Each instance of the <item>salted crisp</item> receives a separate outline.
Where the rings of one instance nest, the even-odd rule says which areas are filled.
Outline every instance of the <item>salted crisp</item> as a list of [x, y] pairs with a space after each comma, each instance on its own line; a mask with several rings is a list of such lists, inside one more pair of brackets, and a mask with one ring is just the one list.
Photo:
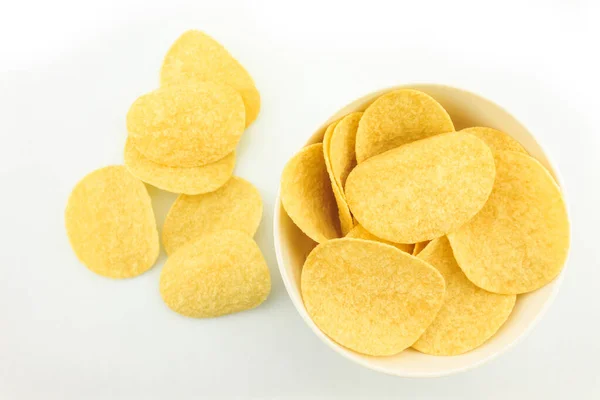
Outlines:
[[180, 195], [173, 204], [167, 215], [162, 231], [163, 244], [168, 255], [172, 254], [180, 247], [208, 233], [224, 230], [237, 230], [243, 232], [252, 237], [258, 228], [262, 215], [263, 208], [262, 201], [259, 191], [249, 182], [239, 177], [234, 176], [224, 185], [213, 192], [197, 195]]
[[236, 162], [235, 151], [229, 154], [222, 159], [206, 165], [198, 167], [172, 167], [159, 164], [147, 158], [134, 146], [132, 141], [128, 139], [125, 146], [124, 157], [125, 164], [131, 173], [136, 177], [144, 182], [163, 190], [175, 193], [194, 195], [213, 191], [224, 185], [231, 178]]
[[304, 148], [288, 161], [284, 168], [281, 179], [281, 199], [283, 207], [294, 223], [310, 238], [318, 243], [324, 242], [331, 239], [340, 237], [340, 225], [337, 206], [333, 191], [324, 156], [323, 143], [317, 143]]
[[215, 317], [251, 309], [261, 304], [268, 296], [271, 286], [270, 274], [262, 253], [252, 238], [244, 232], [227, 230], [205, 235], [179, 249], [167, 259], [160, 276], [160, 292], [164, 301], [170, 309], [184, 316], [198, 318]]
[[461, 354], [480, 346], [497, 332], [499, 328], [503, 325], [511, 313], [516, 301], [516, 295], [507, 295], [492, 293], [478, 287], [469, 281], [456, 262], [448, 240], [446, 236], [433, 240], [417, 257], [436, 268], [442, 275], [446, 283], [446, 293], [442, 307], [431, 324], [412, 347], [419, 351], [427, 354], [448, 356]]
[[142, 274], [153, 266], [159, 254], [159, 239], [150, 197], [144, 184], [130, 174], [125, 166], [108, 166], [92, 172], [76, 184], [69, 198], [65, 212], [65, 222], [67, 233], [71, 246], [79, 260], [88, 268], [97, 274], [112, 278], [128, 278]]
[[433, 239], [454, 231], [472, 218], [485, 204], [491, 192], [495, 177], [495, 167], [493, 155], [489, 147], [481, 140], [473, 135], [455, 132], [438, 135], [410, 143], [371, 158], [361, 163], [350, 173], [346, 182], [346, 198], [353, 216], [366, 230], [379, 237], [397, 243], [415, 243]]
[[323, 142], [323, 153], [329, 178], [331, 183], [331, 186], [337, 206], [342, 236], [344, 236], [353, 228], [354, 224], [353, 218], [340, 185], [334, 174], [331, 159], [330, 149], [332, 136], [339, 122], [334, 122], [328, 126], [325, 132]]
[[331, 134], [329, 145], [329, 155], [332, 173], [338, 186], [343, 193], [344, 188], [347, 177], [350, 172], [356, 165], [356, 154], [355, 150], [356, 144], [356, 136], [358, 125], [363, 113], [361, 112], [355, 112], [347, 115], [338, 122]]
[[411, 346], [431, 323], [443, 303], [445, 288], [444, 279], [436, 269], [424, 262], [390, 245], [367, 240], [342, 238], [328, 241], [317, 246], [309, 255], [304, 264], [301, 276], [301, 292], [308, 313], [317, 326], [335, 342], [359, 353], [376, 356], [384, 356], [396, 354]]
[[243, 66], [217, 41], [205, 33], [197, 30], [190, 30], [181, 35], [171, 47], [165, 57], [162, 67], [160, 77], [161, 85], [184, 84], [196, 82], [210, 81], [230, 86], [241, 95], [245, 108], [245, 126], [249, 126], [256, 118], [260, 110], [260, 95], [252, 78]]
[[127, 115], [127, 127], [130, 139], [139, 151], [149, 159], [159, 164], [178, 167], [189, 167], [200, 166], [215, 162], [233, 152], [242, 135], [245, 125], [245, 113], [243, 101], [239, 93], [229, 86], [207, 81], [190, 85], [167, 85], [140, 97], [132, 104]]
[[490, 147], [493, 152], [504, 151], [506, 150], [520, 152], [528, 154], [521, 144], [509, 135], [501, 131], [487, 127], [471, 127], [460, 130], [459, 132], [472, 134], [478, 137], [486, 143]]
[[420, 91], [409, 89], [400, 89], [385, 94], [373, 102], [365, 111], [360, 120], [356, 136], [356, 159], [359, 164], [371, 157], [402, 145], [434, 135], [454, 131], [453, 122], [444, 108], [430, 96]]
[[500, 151], [495, 154], [497, 172], [493, 190], [483, 209], [473, 218], [457, 230], [448, 235], [458, 264], [469, 280], [479, 287], [495, 293], [512, 294], [526, 293], [542, 287], [554, 279], [560, 272], [565, 264], [570, 242], [570, 229], [566, 206], [560, 189], [551, 175], [538, 161], [524, 153], [509, 151]]

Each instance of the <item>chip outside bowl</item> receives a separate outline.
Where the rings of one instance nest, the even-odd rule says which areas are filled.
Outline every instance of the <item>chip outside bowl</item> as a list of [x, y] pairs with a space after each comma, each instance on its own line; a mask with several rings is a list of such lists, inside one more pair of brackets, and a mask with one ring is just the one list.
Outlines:
[[[338, 344], [320, 331], [308, 314], [303, 303], [300, 288], [300, 279], [301, 271], [305, 258], [317, 244], [304, 235], [291, 220], [283, 209], [278, 192], [274, 213], [274, 242], [278, 264], [286, 289], [296, 309], [313, 332], [331, 348], [348, 359], [370, 369], [392, 375], [404, 377], [432, 377], [443, 376], [465, 371], [483, 364], [508, 350], [527, 335], [544, 314], [557, 294], [566, 270], [566, 263], [560, 275], [547, 285], [533, 292], [518, 296], [514, 310], [508, 320], [493, 337], [480, 347], [464, 354], [456, 356], [431, 356], [409, 349], [397, 355], [386, 357], [373, 357], [357, 353]], [[393, 87], [374, 92], [356, 100], [338, 111], [309, 138], [307, 145], [321, 141], [325, 130], [329, 123], [355, 111], [362, 111], [379, 96], [389, 91], [404, 88], [420, 90], [430, 95], [446, 108], [453, 120], [456, 131], [471, 126], [485, 126], [497, 129], [508, 133], [521, 143], [526, 150], [543, 164], [555, 178], [561, 188], [568, 208], [568, 203], [561, 178], [550, 160], [548, 155], [530, 132], [515, 118], [501, 107], [478, 95], [464, 90], [437, 84], [411, 84]]]

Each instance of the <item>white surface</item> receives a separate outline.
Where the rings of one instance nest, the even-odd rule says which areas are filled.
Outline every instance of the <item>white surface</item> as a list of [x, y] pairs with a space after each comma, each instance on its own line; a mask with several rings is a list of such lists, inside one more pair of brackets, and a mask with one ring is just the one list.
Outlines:
[[[0, 399], [72, 399], [119, 398], [134, 399], [343, 397], [396, 398], [597, 398], [600, 394], [600, 259], [598, 249], [600, 158], [597, 42], [598, 3], [592, 0], [384, 2], [268, 1], [111, 1], [93, 2], [58, 1], [3, 1], [0, 14], [0, 176], [3, 186], [0, 214], [3, 261], [0, 267]], [[350, 100], [381, 87], [416, 81], [440, 82], [473, 90], [507, 108], [541, 139], [562, 173], [570, 198], [573, 227], [571, 265], [556, 301], [534, 332], [508, 353], [481, 368], [455, 376], [431, 380], [409, 380], [382, 375], [356, 366], [331, 351], [306, 327], [292, 305], [279, 278], [272, 246], [272, 209], [281, 166], [325, 118]], [[187, 28], [202, 28], [224, 43], [252, 74], [263, 97], [263, 112], [241, 142], [237, 173], [255, 183], [264, 197], [265, 216], [257, 237], [270, 265], [274, 284], [269, 301], [253, 311], [213, 320], [190, 320], [175, 315], [162, 304], [157, 288], [160, 265], [139, 278], [116, 282], [93, 275], [75, 261], [63, 230], [63, 208], [74, 182], [98, 166], [120, 162], [125, 133], [124, 116], [133, 99], [156, 85], [161, 59], [171, 42]], [[173, 197], [160, 196], [163, 211]]]

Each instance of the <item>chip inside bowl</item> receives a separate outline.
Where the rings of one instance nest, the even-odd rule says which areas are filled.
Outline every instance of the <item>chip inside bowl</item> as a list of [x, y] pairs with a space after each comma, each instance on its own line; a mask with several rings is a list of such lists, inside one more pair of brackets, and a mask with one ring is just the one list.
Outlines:
[[478, 137], [488, 145], [494, 153], [500, 151], [514, 151], [528, 154], [521, 144], [509, 135], [501, 131], [492, 128], [484, 127], [472, 127], [463, 129], [459, 132], [472, 134]]
[[570, 238], [569, 222], [565, 203], [560, 189], [548, 171], [536, 160], [526, 154], [510, 151], [498, 151], [496, 155], [496, 179], [491, 195], [485, 205], [477, 215], [458, 229], [448, 235], [458, 264], [470, 281], [482, 288], [495, 293], [514, 294], [526, 293], [542, 287], [554, 279], [562, 270], [568, 253]]
[[360, 120], [356, 136], [356, 159], [359, 164], [371, 157], [392, 149], [414, 141], [438, 134], [454, 131], [454, 125], [446, 110], [432, 97], [420, 91], [409, 89], [400, 89], [385, 94], [373, 102], [365, 111]]
[[443, 302], [445, 287], [444, 280], [438, 271], [426, 263], [390, 245], [367, 240], [343, 238], [331, 240], [318, 245], [308, 256], [302, 269], [301, 282], [302, 297], [308, 313], [316, 325], [332, 339], [343, 346], [360, 353], [375, 356], [383, 356], [396, 354], [411, 346], [431, 323]]
[[443, 305], [433, 321], [412, 347], [419, 351], [427, 354], [448, 356], [461, 354], [478, 347], [490, 338], [506, 321], [513, 309], [516, 299], [516, 295], [507, 295], [492, 293], [478, 287], [469, 281], [456, 262], [448, 239], [445, 236], [434, 240], [417, 256], [438, 270], [442, 275], [446, 283], [446, 292]]
[[347, 115], [337, 123], [332, 133], [329, 142], [329, 154], [332, 173], [338, 186], [343, 193], [344, 188], [347, 177], [350, 172], [356, 165], [356, 136], [358, 125], [363, 113], [361, 112], [356, 112]]
[[317, 143], [304, 148], [291, 159], [287, 163], [283, 171], [281, 181], [281, 201], [286, 212], [295, 224], [309, 237], [318, 243], [326, 241], [340, 236], [340, 225], [336, 203], [324, 156], [323, 143]]
[[377, 237], [369, 232], [363, 227], [361, 225], [357, 225], [344, 237], [349, 238], [354, 238], [374, 241], [383, 243], [391, 245], [409, 254], [413, 254], [414, 244], [408, 244], [394, 243]]
[[332, 136], [339, 122], [334, 122], [328, 126], [325, 132], [323, 142], [323, 152], [327, 170], [331, 184], [331, 186], [337, 206], [341, 232], [344, 237], [354, 226], [354, 221], [342, 190], [334, 174], [332, 165], [330, 149]]
[[472, 135], [454, 132], [443, 134], [410, 143], [371, 158], [357, 166], [350, 174], [346, 182], [346, 197], [352, 213], [359, 223], [372, 234], [395, 243], [413, 243], [434, 239], [455, 230], [468, 221], [485, 205], [494, 184], [495, 168], [492, 152], [483, 141]]

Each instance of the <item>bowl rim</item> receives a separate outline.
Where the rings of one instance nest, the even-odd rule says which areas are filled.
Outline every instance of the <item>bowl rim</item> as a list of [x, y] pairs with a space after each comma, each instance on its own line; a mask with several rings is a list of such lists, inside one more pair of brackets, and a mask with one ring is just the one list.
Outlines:
[[[351, 350], [346, 349], [325, 335], [312, 320], [305, 309], [302, 301], [292, 296], [291, 292], [296, 289], [292, 286], [292, 278], [288, 275], [283, 258], [280, 233], [279, 229], [282, 207], [280, 194], [281, 188], [279, 183], [274, 207], [273, 230], [273, 240], [278, 266], [286, 291], [296, 310], [308, 326], [327, 346], [345, 358], [366, 368], [392, 376], [411, 378], [431, 378], [452, 375], [479, 367], [507, 352], [527, 337], [534, 329], [553, 303], [562, 284], [569, 263], [571, 248], [570, 244], [563, 268], [558, 276], [551, 282], [552, 288], [550, 293], [540, 310], [517, 337], [511, 342], [494, 352], [468, 365], [452, 368], [445, 371], [431, 372], [400, 373], [367, 361], [363, 358], [354, 356]], [[552, 172], [561, 191], [566, 207], [570, 238], [572, 238], [572, 229], [571, 212], [564, 182], [560, 171], [556, 168], [556, 164], [553, 156], [538, 140], [536, 136], [518, 119], [503, 107], [481, 95], [472, 91], [444, 84], [417, 82], [380, 88], [357, 98], [340, 108], [313, 132], [309, 139], [325, 128], [332, 121], [334, 116], [351, 105], [376, 94], [381, 95], [391, 91], [405, 88], [409, 89], [416, 86], [423, 87], [427, 86], [455, 90], [465, 93], [492, 104], [505, 113], [526, 129], [538, 145], [552, 169]]]

